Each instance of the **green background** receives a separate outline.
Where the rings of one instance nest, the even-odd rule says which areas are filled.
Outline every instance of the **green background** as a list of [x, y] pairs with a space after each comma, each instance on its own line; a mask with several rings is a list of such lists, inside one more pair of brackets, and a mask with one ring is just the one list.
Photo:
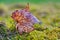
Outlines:
[[0, 3], [11, 3], [9, 4], [14, 3], [26, 3], [27, 2], [36, 4], [35, 3], [37, 4], [42, 3], [54, 2], [52, 3], [59, 3], [60, 1], [60, 0], [0, 0]]

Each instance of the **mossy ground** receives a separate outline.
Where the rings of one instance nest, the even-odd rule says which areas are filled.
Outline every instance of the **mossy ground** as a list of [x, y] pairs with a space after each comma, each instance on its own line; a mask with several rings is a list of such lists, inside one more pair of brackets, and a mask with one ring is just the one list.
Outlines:
[[[34, 24], [35, 30], [27, 34], [27, 33], [25, 33], [21, 35], [19, 34], [18, 31], [16, 30], [15, 25], [16, 24], [15, 21], [11, 18], [11, 14], [13, 10], [15, 10], [15, 9], [21, 9], [22, 8], [15, 7], [11, 5], [11, 6], [9, 6], [7, 11], [5, 10], [7, 14], [5, 16], [2, 16], [0, 17], [0, 22], [3, 22], [3, 23], [1, 23], [1, 25], [0, 25], [0, 40], [60, 40], [60, 9], [59, 8], [60, 8], [60, 5], [54, 4], [52, 5], [52, 4], [49, 4], [48, 5], [46, 4], [44, 5], [44, 4], [38, 6], [37, 5], [31, 5], [30, 7], [32, 8], [30, 10], [34, 16], [35, 15], [40, 20], [40, 23]], [[22, 5], [21, 5], [22, 6]], [[4, 8], [4, 7], [3, 8]], [[5, 23], [5, 24], [4, 24]]]

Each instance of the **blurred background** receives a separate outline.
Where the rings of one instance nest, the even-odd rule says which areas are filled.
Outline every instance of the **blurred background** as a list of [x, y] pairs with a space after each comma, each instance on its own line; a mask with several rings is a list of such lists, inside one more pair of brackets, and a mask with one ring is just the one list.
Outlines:
[[[60, 0], [0, 0], [0, 40], [60, 40]], [[30, 5], [30, 12], [35, 16], [39, 19], [37, 20], [41, 20], [39, 21], [41, 22], [34, 24], [34, 27], [37, 29], [27, 34], [25, 33], [22, 35], [20, 35], [17, 31], [15, 27], [15, 22], [11, 17], [12, 12], [15, 10], [20, 9], [18, 10], [25, 8], [25, 7], [28, 2]]]

